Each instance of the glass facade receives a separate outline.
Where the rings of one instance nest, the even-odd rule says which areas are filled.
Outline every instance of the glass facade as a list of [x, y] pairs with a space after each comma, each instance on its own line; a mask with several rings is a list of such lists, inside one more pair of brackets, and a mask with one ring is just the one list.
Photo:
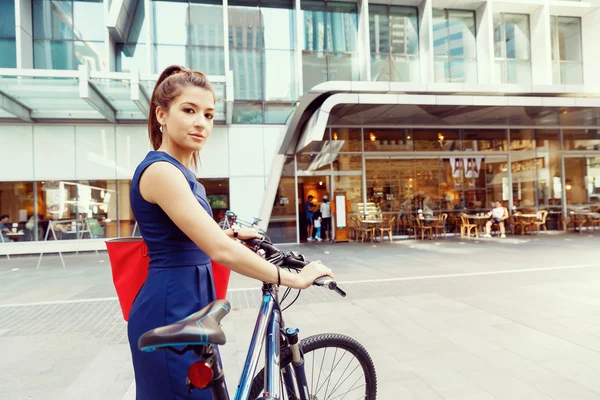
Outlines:
[[434, 74], [436, 82], [477, 82], [477, 60], [475, 12], [467, 10], [454, 10], [433, 8], [433, 15]]
[[0, 0], [0, 62], [0, 68], [16, 68], [16, 34], [15, 11], [15, 5], [14, 0]]
[[568, 84], [583, 84], [582, 44], [581, 17], [563, 17], [551, 16], [551, 37], [553, 68], [553, 83]]
[[420, 77], [419, 68], [419, 48], [418, 9], [414, 7], [391, 6], [372, 4], [369, 8], [370, 46], [371, 56], [371, 79], [375, 81], [391, 81], [418, 82]]
[[32, 0], [33, 42], [33, 64], [36, 69], [55, 69], [70, 70], [77, 69], [79, 65], [87, 65], [90, 70], [106, 70], [105, 57], [105, 43], [104, 4], [100, 1], [72, 1]]
[[332, 80], [353, 81], [359, 79], [358, 53], [357, 43], [358, 27], [357, 4], [353, 3], [322, 2], [309, 0], [301, 2], [303, 24], [300, 28], [303, 45], [302, 59], [303, 71], [303, 85], [305, 93], [321, 82]]
[[151, 72], [148, 66], [146, 39], [147, 24], [145, 16], [145, 1], [138, 1], [135, 9], [131, 26], [129, 33], [123, 43], [116, 43], [116, 71], [122, 72], [134, 70], [137, 70], [143, 73], [147, 73]]
[[525, 84], [531, 84], [531, 55], [529, 15], [523, 14], [513, 14], [501, 13], [494, 15], [494, 39], [495, 71], [497, 81], [502, 83]]
[[[324, 140], [313, 143], [296, 155], [296, 174], [299, 184], [299, 190], [304, 192], [316, 181], [323, 182], [330, 194], [334, 190], [346, 191], [349, 202], [349, 215], [360, 215], [370, 210], [391, 216], [414, 215], [420, 211], [426, 214], [449, 214], [449, 228], [452, 232], [462, 212], [473, 214], [488, 212], [495, 201], [499, 201], [513, 213], [535, 213], [542, 210], [548, 211], [547, 229], [563, 229], [563, 222], [577, 215], [600, 211], [600, 136], [597, 129], [579, 130], [539, 129], [473, 129], [353, 128], [331, 127], [325, 133]], [[287, 179], [291, 182], [290, 170], [293, 161], [291, 157], [287, 166]], [[593, 151], [598, 154], [579, 155], [580, 150]], [[303, 226], [300, 223], [300, 239], [304, 239]], [[303, 204], [297, 204], [301, 214]]]

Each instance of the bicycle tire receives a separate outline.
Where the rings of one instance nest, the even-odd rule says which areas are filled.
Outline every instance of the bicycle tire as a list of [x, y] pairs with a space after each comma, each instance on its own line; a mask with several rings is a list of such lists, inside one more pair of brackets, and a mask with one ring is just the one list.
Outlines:
[[[365, 400], [376, 400], [377, 388], [377, 380], [375, 368], [372, 360], [366, 349], [357, 341], [350, 337], [339, 334], [318, 334], [301, 340], [300, 347], [304, 354], [309, 353], [315, 350], [325, 348], [339, 348], [347, 351], [353, 355], [358, 361], [363, 370], [366, 383], [366, 393]], [[260, 396], [263, 390], [264, 382], [264, 369], [261, 369], [253, 379], [249, 400], [253, 400]], [[291, 351], [289, 347], [282, 350], [280, 355], [281, 365], [282, 369], [291, 362]]]

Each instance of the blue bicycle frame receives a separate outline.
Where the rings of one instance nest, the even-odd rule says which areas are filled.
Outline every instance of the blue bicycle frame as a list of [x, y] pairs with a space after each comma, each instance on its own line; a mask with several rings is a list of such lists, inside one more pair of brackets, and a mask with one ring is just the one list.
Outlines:
[[[297, 346], [297, 329], [287, 329], [285, 333], [282, 332], [282, 318], [278, 303], [277, 291], [272, 284], [264, 283], [263, 288], [263, 297], [244, 367], [236, 392], [235, 400], [255, 400], [248, 399], [252, 386], [252, 382], [256, 372], [260, 355], [260, 342], [265, 341], [265, 378], [263, 394], [263, 399], [280, 399], [280, 372], [282, 372], [285, 386], [289, 398], [295, 398], [303, 400], [308, 400], [308, 389], [304, 369], [303, 360], [296, 356], [294, 360], [282, 370], [280, 364], [281, 334], [289, 335], [295, 343], [290, 343]], [[295, 384], [292, 375], [292, 366], [296, 377]]]

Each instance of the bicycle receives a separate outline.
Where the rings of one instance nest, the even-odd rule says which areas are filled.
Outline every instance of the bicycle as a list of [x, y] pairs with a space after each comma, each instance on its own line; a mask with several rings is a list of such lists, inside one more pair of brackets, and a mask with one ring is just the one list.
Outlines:
[[[285, 327], [283, 312], [295, 302], [300, 294], [285, 308], [281, 309], [281, 304], [292, 290], [287, 288], [280, 303], [279, 298], [279, 286], [263, 281], [262, 289], [263, 297], [242, 374], [233, 400], [282, 400], [324, 400], [345, 399], [349, 392], [353, 399], [360, 398], [368, 400], [376, 400], [377, 384], [376, 371], [370, 355], [362, 345], [348, 336], [337, 334], [318, 334], [299, 341], [298, 328]], [[195, 389], [210, 388], [214, 400], [231, 400], [226, 388], [224, 372], [219, 362], [216, 346], [226, 344], [225, 334], [220, 327], [220, 321], [229, 313], [231, 306], [227, 300], [216, 300], [201, 310], [176, 323], [151, 330], [143, 334], [138, 341], [138, 348], [143, 351], [168, 350], [180, 355], [192, 350], [200, 359], [189, 366], [186, 382], [190, 393]], [[266, 240], [253, 239], [245, 242], [248, 247], [275, 265], [297, 271], [308, 264], [303, 255], [293, 251], [288, 253], [281, 251]], [[328, 277], [320, 277], [313, 284], [328, 288], [345, 297], [346, 293], [339, 288], [336, 281]], [[261, 341], [265, 348], [265, 367], [255, 375], [261, 350]], [[350, 354], [350, 360], [340, 376], [332, 372], [345, 358], [346, 354]], [[325, 361], [328, 348], [334, 353], [333, 362]], [[315, 358], [321, 369], [315, 385]], [[337, 392], [347, 382], [352, 384], [346, 392]], [[329, 375], [321, 380], [324, 365]], [[324, 350], [322, 358], [315, 355], [319, 350]], [[360, 366], [358, 379], [354, 380], [355, 372]], [[362, 377], [365, 384], [355, 386]], [[351, 369], [352, 361], [356, 361], [356, 366]], [[307, 374], [307, 368], [311, 366], [311, 373]], [[338, 351], [343, 352], [338, 360]], [[307, 359], [307, 355], [312, 359], [312, 364]], [[350, 369], [348, 376], [343, 375]]]
[[254, 217], [252, 224], [239, 218], [236, 214], [229, 210], [227, 210], [224, 218], [218, 223], [220, 227], [224, 230], [232, 228], [235, 225], [242, 227], [256, 228], [261, 235], [270, 243], [270, 239], [264, 230], [258, 228], [258, 223], [262, 221], [259, 217]]

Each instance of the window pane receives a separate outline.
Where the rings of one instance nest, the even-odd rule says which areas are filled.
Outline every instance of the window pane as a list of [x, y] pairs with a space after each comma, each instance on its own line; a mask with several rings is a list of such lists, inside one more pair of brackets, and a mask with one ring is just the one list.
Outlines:
[[325, 7], [325, 3], [307, 0], [302, 2], [301, 4], [303, 15], [303, 26], [301, 27], [301, 31], [304, 38], [304, 49], [321, 51], [326, 50], [325, 35], [325, 22], [326, 18]]
[[413, 151], [413, 137], [410, 130], [398, 128], [399, 129], [370, 129], [364, 131], [364, 151], [368, 152], [391, 151], [395, 152], [404, 151]]
[[15, 242], [31, 241], [35, 240], [35, 226], [37, 218], [34, 215], [34, 199], [33, 182], [0, 182], [0, 191], [2, 194], [2, 201], [0, 205], [0, 215], [9, 215], [8, 225], [1, 227], [10, 229], [11, 233], [2, 232], [0, 238], [0, 243]]
[[0, 38], [0, 54], [2, 55], [0, 58], [0, 68], [16, 68], [16, 39], [10, 39]]
[[448, 11], [449, 15], [448, 27], [449, 31], [449, 36], [448, 40], [449, 44], [449, 55], [453, 57], [462, 57], [475, 58], [477, 54], [476, 49], [475, 24], [475, 14], [473, 11], [452, 10]]
[[552, 60], [559, 60], [556, 43], [558, 35], [557, 30], [557, 17], [553, 16], [550, 17], [551, 37], [551, 46]]
[[565, 150], [600, 150], [600, 135], [598, 129], [584, 129], [586, 130], [565, 129], [563, 132], [563, 146]]
[[502, 20], [502, 14], [494, 14], [493, 18], [494, 30], [494, 51], [495, 57], [500, 58], [505, 58], [504, 52], [506, 47], [504, 37], [504, 26]]
[[328, 70], [329, 68], [328, 80], [345, 81], [351, 81], [358, 80], [359, 71], [358, 60], [358, 56], [356, 53], [352, 54], [344, 53], [330, 53], [328, 56]]
[[74, 69], [74, 65], [73, 42], [61, 41], [38, 40], [34, 40], [33, 51], [34, 49], [34, 68], [39, 69], [48, 69], [69, 70]]
[[265, 71], [264, 66], [264, 51], [258, 50], [230, 49], [230, 64], [233, 72], [234, 82], [235, 99], [244, 100], [254, 100], [263, 99], [264, 94], [263, 89]]
[[477, 82], [477, 62], [475, 59], [471, 59], [451, 58], [448, 64], [449, 66], [449, 82]]
[[73, 39], [72, 23], [73, 19], [72, 10], [72, 2], [68, 1], [33, 0], [32, 6], [33, 8], [33, 37], [43, 39], [43, 38], [50, 39]]
[[285, 124], [293, 111], [294, 111], [295, 107], [294, 105], [266, 104], [264, 106], [264, 122], [267, 124]]
[[266, 61], [265, 65], [266, 69], [265, 73], [267, 78], [264, 83], [266, 86], [266, 92], [264, 96], [265, 100], [273, 101], [290, 100], [296, 100], [298, 96], [296, 92], [296, 84], [295, 79], [296, 75], [295, 66], [295, 56], [293, 51], [283, 50], [267, 50], [263, 51]]
[[583, 84], [583, 76], [582, 63], [574, 62], [560, 62], [560, 83], [565, 84]]
[[138, 1], [134, 14], [132, 25], [127, 38], [127, 43], [147, 43], [147, 36], [146, 29], [147, 20], [145, 17], [145, 1]]
[[573, 17], [558, 17], [558, 43], [560, 58], [560, 60], [577, 61], [581, 61], [582, 57], [581, 52], [581, 18]]
[[324, 53], [315, 53], [303, 52], [302, 58], [303, 62], [303, 77], [304, 93], [306, 93], [312, 88], [318, 84], [327, 81], [327, 59]]
[[155, 69], [154, 73], [160, 73], [167, 67], [174, 64], [183, 65], [187, 65], [186, 48], [185, 46], [178, 46], [158, 45], [154, 45]]
[[430, 129], [413, 129], [412, 132], [414, 144], [414, 151], [452, 151], [461, 150], [459, 130]]
[[531, 83], [531, 65], [530, 61], [512, 60], [506, 60], [506, 79], [503, 83], [527, 84]]
[[371, 79], [374, 81], [392, 81], [391, 67], [390, 62], [390, 56], [387, 54], [371, 54]]
[[75, 39], [94, 41], [104, 41], [106, 28], [104, 21], [104, 4], [100, 1], [94, 2], [88, 1], [73, 1], [73, 14], [74, 36]]
[[116, 65], [117, 71], [122, 72], [136, 70], [144, 73], [148, 73], [146, 55], [146, 44], [130, 44], [132, 45], [116, 44], [116, 56], [117, 54]]
[[295, 47], [295, 13], [293, 9], [269, 8], [262, 7], [260, 10], [263, 26], [263, 41], [262, 46], [267, 49], [272, 49], [293, 50]]
[[279, 243], [288, 243], [297, 241], [296, 228], [296, 185], [294, 175], [294, 156], [288, 156], [284, 166], [273, 205], [267, 232], [272, 241]]
[[561, 181], [560, 150], [560, 132], [557, 130], [545, 130], [541, 129], [535, 131], [536, 147], [536, 157], [543, 161], [543, 167], [537, 169], [538, 204], [541, 208], [549, 210], [548, 219], [552, 222], [551, 226], [557, 228], [560, 221], [560, 206], [562, 203], [562, 185]]
[[2, 10], [2, 13], [0, 13], [0, 37], [14, 37], [16, 24], [15, 19], [15, 0], [0, 0], [0, 10]]
[[95, 71], [106, 70], [104, 59], [104, 42], [85, 42], [75, 41], [74, 44], [76, 68], [80, 65], [87, 65], [89, 69]]
[[507, 132], [503, 129], [491, 130], [493, 129], [483, 129], [479, 130], [463, 130], [463, 145], [465, 151], [507, 151]]
[[388, 6], [374, 4], [369, 6], [369, 15], [370, 37], [370, 49], [371, 53], [389, 53], [391, 48], [390, 41], [390, 30], [388, 12]]
[[[362, 152], [361, 133], [360, 129], [338, 128], [334, 128], [332, 131], [332, 141], [339, 141], [343, 142], [342, 146], [340, 151], [345, 152]], [[359, 169], [362, 170], [362, 168]]]
[[[186, 45], [188, 41], [187, 26], [188, 28], [188, 3], [183, 3], [173, 2], [153, 1], [153, 18], [154, 22], [153, 31], [153, 41], [158, 44]], [[176, 63], [178, 61], [169, 61], [167, 58], [166, 64], [169, 65]]]
[[414, 55], [418, 53], [418, 26], [417, 9], [412, 7], [404, 7], [390, 6], [391, 42], [392, 53], [397, 54], [410, 54]]
[[335, 52], [351, 52], [356, 51], [356, 46], [358, 30], [357, 17], [357, 7], [355, 3], [342, 3], [328, 2], [327, 9], [328, 18], [327, 22], [328, 26], [327, 32], [328, 36], [328, 41], [327, 50]]
[[535, 150], [536, 146], [536, 142], [534, 136], [534, 131], [529, 129], [510, 129], [510, 151], [531, 151]]
[[506, 36], [506, 58], [513, 59], [517, 59], [530, 60], [530, 41], [529, 16], [521, 14], [504, 14], [504, 21]]
[[263, 122], [262, 103], [242, 103], [234, 102], [233, 109], [232, 118], [232, 122], [240, 124], [262, 124]]
[[194, 70], [202, 72], [209, 75], [225, 75], [224, 56], [224, 48], [220, 47], [191, 47], [190, 50], [191, 54], [190, 67]]
[[446, 18], [445, 11], [441, 9], [434, 8], [432, 11], [433, 13], [433, 34], [434, 54], [440, 56], [448, 56], [449, 51], [448, 48], [448, 22]]
[[[189, 9], [190, 25], [190, 41], [192, 45], [223, 47], [224, 43], [223, 36], [224, 36], [223, 23], [223, 10], [222, 6], [218, 6], [207, 4], [191, 4]], [[230, 26], [233, 21], [230, 21]]]

